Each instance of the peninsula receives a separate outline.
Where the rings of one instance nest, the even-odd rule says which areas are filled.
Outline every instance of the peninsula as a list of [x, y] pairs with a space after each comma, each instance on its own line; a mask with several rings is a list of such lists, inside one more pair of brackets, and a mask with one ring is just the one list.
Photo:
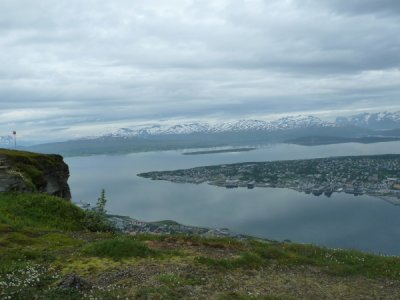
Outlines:
[[229, 188], [246, 187], [250, 189], [257, 187], [288, 188], [318, 196], [324, 194], [329, 197], [335, 192], [343, 192], [356, 195], [366, 194], [379, 197], [396, 205], [400, 205], [400, 155], [390, 154], [386, 155], [333, 157], [314, 159], [281, 161], [251, 162], [200, 167], [181, 170], [141, 173], [137, 175], [154, 180], [164, 180], [181, 183], [204, 183]]

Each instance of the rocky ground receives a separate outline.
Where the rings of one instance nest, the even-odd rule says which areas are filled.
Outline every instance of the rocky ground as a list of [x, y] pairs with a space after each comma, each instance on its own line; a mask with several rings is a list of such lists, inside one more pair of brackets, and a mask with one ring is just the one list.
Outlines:
[[[89, 297], [93, 295], [104, 299], [122, 297], [130, 299], [398, 299], [400, 295], [400, 286], [398, 280], [378, 278], [369, 278], [364, 276], [331, 274], [326, 269], [308, 265], [285, 265], [272, 260], [265, 264], [237, 267], [226, 267], [199, 262], [198, 257], [211, 258], [217, 260], [233, 260], [239, 257], [245, 246], [241, 243], [229, 245], [225, 241], [208, 243], [206, 239], [199, 242], [194, 242], [189, 239], [171, 237], [166, 239], [146, 241], [148, 247], [162, 251], [178, 251], [181, 255], [166, 259], [149, 259], [114, 262], [107, 266], [108, 260], [101, 261], [104, 265], [97, 270], [89, 264], [85, 267], [76, 270], [85, 281], [89, 283], [89, 289], [81, 289], [82, 295]], [[103, 292], [102, 296], [97, 293]]]

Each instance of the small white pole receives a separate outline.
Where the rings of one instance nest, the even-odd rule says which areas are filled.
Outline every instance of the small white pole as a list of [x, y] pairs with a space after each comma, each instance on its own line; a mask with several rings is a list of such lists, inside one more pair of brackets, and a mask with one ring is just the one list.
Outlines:
[[17, 143], [16, 131], [13, 131], [14, 141], [14, 146], [16, 149]]

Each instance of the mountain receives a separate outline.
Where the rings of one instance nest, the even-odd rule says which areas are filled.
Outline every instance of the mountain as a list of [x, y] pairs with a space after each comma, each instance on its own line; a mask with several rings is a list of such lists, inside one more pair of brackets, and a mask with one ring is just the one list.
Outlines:
[[[238, 147], [242, 146], [278, 143], [313, 137], [328, 137], [330, 141], [334, 140], [359, 141], [366, 137], [387, 137], [396, 140], [400, 135], [400, 112], [395, 113], [383, 112], [385, 113], [363, 114], [346, 117], [338, 117], [335, 122], [328, 122], [314, 116], [289, 116], [270, 121], [251, 119], [226, 122], [194, 122], [170, 124], [154, 124], [138, 126], [130, 128], [121, 128], [113, 132], [91, 137], [68, 141], [31, 146], [27, 149], [32, 151], [46, 153], [58, 153], [68, 156], [103, 154], [118, 154], [136, 152], [183, 149], [229, 146]], [[376, 142], [383, 139], [368, 139]]]
[[14, 145], [14, 138], [12, 136], [8, 135], [9, 136], [0, 136], [0, 147], [6, 147]]
[[288, 130], [294, 130], [314, 128], [323, 128], [356, 127], [365, 129], [380, 130], [400, 129], [400, 112], [381, 112], [379, 113], [365, 113], [354, 115], [347, 117], [337, 117], [335, 122], [328, 122], [314, 116], [305, 116], [301, 115], [284, 117], [277, 120], [271, 121], [259, 120], [253, 119], [214, 123], [208, 122], [203, 122], [181, 123], [170, 125], [155, 124], [133, 128], [122, 128], [114, 132], [103, 135], [105, 137], [143, 137], [173, 135], [185, 135], [202, 133], [203, 134], [226, 133], [234, 133], [250, 131], [266, 132], [270, 132]]
[[336, 122], [335, 123], [339, 126], [354, 126], [362, 128], [381, 130], [397, 129], [400, 128], [400, 111], [396, 112], [390, 112], [368, 113], [363, 113], [355, 115], [348, 117], [340, 117], [336, 118]]
[[185, 135], [197, 133], [207, 134], [222, 133], [230, 133], [250, 131], [262, 131], [269, 132], [283, 130], [300, 129], [314, 127], [335, 127], [335, 123], [326, 122], [314, 116], [303, 116], [288, 116], [274, 121], [252, 120], [242, 120], [227, 122], [216, 123], [200, 122], [188, 123], [169, 125], [163, 125], [157, 124], [129, 129], [131, 128], [121, 128], [115, 132], [103, 135], [105, 137], [142, 137], [168, 135]]

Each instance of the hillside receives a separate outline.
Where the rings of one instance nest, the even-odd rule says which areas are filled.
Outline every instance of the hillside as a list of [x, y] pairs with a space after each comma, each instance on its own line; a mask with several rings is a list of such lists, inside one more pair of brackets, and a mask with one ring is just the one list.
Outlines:
[[69, 200], [71, 198], [70, 189], [68, 185], [69, 169], [67, 164], [63, 161], [63, 157], [59, 155], [48, 155], [22, 151], [9, 150], [0, 148], [0, 192], [18, 191], [25, 192], [41, 192], [62, 197]]
[[358, 252], [322, 248], [306, 245], [259, 240], [245, 240], [206, 238], [178, 235], [139, 235], [131, 236], [121, 233], [93, 232], [86, 230], [84, 224], [85, 212], [60, 198], [42, 194], [9, 194], [1, 193], [0, 201], [0, 299], [211, 299], [396, 299], [400, 294], [400, 258], [375, 256]]

